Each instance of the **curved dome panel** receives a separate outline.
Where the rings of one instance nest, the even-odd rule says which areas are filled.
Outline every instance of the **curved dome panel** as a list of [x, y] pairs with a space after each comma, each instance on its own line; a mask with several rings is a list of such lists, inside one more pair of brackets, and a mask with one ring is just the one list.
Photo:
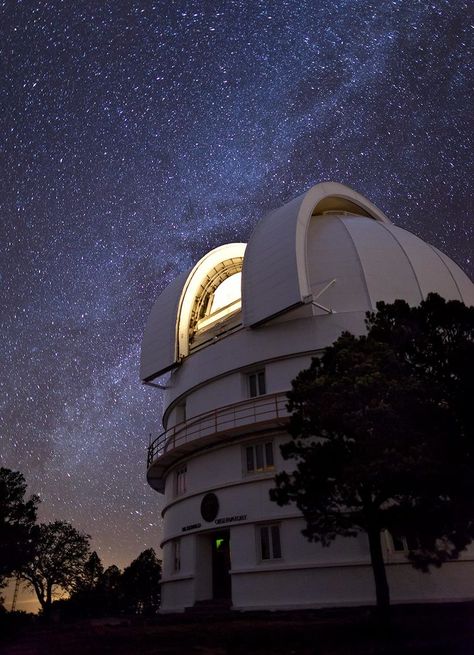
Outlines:
[[[433, 291], [448, 299], [463, 300], [467, 305], [472, 303], [473, 285], [464, 273], [447, 257], [411, 233], [398, 227], [362, 216], [348, 215], [335, 215], [313, 216], [309, 226], [307, 242], [307, 261], [311, 291], [314, 299], [318, 299], [320, 304], [339, 314], [343, 313], [373, 310], [380, 299], [389, 302], [402, 298], [412, 305], [417, 304]], [[325, 312], [321, 308], [316, 314]]]
[[474, 285], [471, 280], [455, 262], [442, 252], [433, 246], [431, 246], [432, 250], [436, 253], [445, 264], [451, 275], [464, 303], [468, 306], [474, 306]]
[[406, 253], [395, 238], [387, 225], [359, 217], [342, 217], [342, 221], [357, 252], [360, 263], [360, 274], [365, 283], [370, 302], [369, 309], [375, 309], [376, 303], [381, 300], [391, 302], [403, 297], [409, 304], [414, 305], [419, 303], [423, 297], [416, 274]]
[[388, 218], [371, 203], [358, 193], [343, 185], [332, 182], [325, 182], [312, 187], [309, 191], [269, 214], [258, 223], [250, 238], [244, 263], [242, 284], [243, 298], [243, 323], [247, 326], [256, 325], [310, 299], [312, 295], [306, 253], [306, 239], [312, 215], [323, 215], [327, 212], [343, 214], [347, 212], [367, 217], [389, 224]]
[[140, 377], [143, 381], [147, 381], [172, 368], [176, 363], [178, 358], [177, 343], [177, 317], [183, 289], [191, 271], [186, 271], [180, 275], [164, 289], [154, 304], [147, 321], [142, 342], [140, 370]]
[[[141, 380], [148, 381], [174, 367], [182, 357], [189, 354], [190, 325], [200, 317], [199, 312], [206, 314], [206, 307], [203, 307], [203, 300], [212, 300], [212, 294], [221, 282], [241, 270], [246, 244], [240, 243], [231, 243], [216, 248], [208, 253], [189, 271], [182, 274], [166, 287], [154, 304], [147, 322], [142, 344], [140, 374]], [[226, 308], [219, 307], [217, 313], [223, 314]], [[212, 311], [212, 302], [209, 302], [209, 311]]]
[[214, 249], [205, 255], [192, 270], [186, 281], [181, 300], [178, 315], [178, 350], [180, 358], [189, 354], [190, 327], [193, 323], [197, 323], [201, 313], [205, 315], [206, 309], [203, 304], [207, 299], [211, 299], [211, 295], [217, 288], [219, 284], [229, 277], [242, 270], [246, 244], [242, 243], [229, 243]]
[[435, 292], [448, 300], [461, 300], [468, 305], [472, 304], [474, 300], [473, 293], [474, 287], [465, 273], [448, 257], [429, 244], [410, 232], [394, 225], [386, 226], [405, 253], [408, 260], [416, 276], [422, 298], [426, 298], [430, 292]]

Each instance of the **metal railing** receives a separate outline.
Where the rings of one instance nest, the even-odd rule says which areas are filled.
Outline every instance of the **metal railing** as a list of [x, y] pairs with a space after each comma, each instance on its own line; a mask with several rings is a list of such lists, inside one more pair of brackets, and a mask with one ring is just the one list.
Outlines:
[[147, 466], [150, 467], [153, 462], [167, 452], [193, 440], [212, 435], [267, 421], [287, 419], [289, 414], [286, 408], [287, 401], [286, 392], [281, 392], [257, 397], [222, 407], [199, 415], [176, 425], [162, 433], [149, 444], [148, 451]]

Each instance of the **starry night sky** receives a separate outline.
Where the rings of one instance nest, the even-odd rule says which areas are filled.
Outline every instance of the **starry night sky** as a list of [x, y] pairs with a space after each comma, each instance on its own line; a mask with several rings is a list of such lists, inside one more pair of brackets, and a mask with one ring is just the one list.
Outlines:
[[6, 0], [0, 3], [0, 129], [0, 291], [2, 334], [0, 357], [0, 464], [24, 472], [31, 492], [41, 493], [40, 520], [65, 519], [88, 533], [105, 564], [126, 565], [144, 549], [160, 543], [160, 496], [147, 487], [144, 470], [148, 435], [160, 433], [161, 392], [141, 386], [138, 376], [140, 342], [148, 311], [162, 288], [208, 250], [227, 241], [246, 241], [259, 216], [319, 182], [330, 179], [349, 185], [372, 200], [394, 221], [444, 250], [472, 275], [472, 210], [468, 188], [470, 156], [468, 113], [472, 103], [468, 3], [449, 0], [312, 0], [136, 1], [88, 0]]

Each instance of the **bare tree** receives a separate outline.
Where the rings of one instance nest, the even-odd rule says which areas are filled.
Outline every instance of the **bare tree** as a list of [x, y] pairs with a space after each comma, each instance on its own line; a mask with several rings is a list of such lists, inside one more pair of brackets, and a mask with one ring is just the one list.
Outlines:
[[44, 613], [48, 613], [52, 603], [54, 593], [60, 590], [69, 592], [76, 588], [80, 580], [84, 575], [85, 565], [90, 555], [89, 536], [76, 530], [71, 524], [63, 521], [57, 521], [47, 524], [41, 524], [33, 530], [33, 557], [19, 569], [19, 574], [34, 590]]

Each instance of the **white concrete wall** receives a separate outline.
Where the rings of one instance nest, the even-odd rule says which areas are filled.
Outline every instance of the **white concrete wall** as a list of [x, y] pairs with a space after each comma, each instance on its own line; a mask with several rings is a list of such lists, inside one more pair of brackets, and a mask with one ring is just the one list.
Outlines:
[[[359, 335], [365, 331], [364, 323], [365, 311], [313, 316], [311, 306], [306, 307], [310, 315], [305, 318], [299, 318], [299, 310], [295, 310], [295, 320], [289, 320], [291, 313], [284, 317], [275, 319], [260, 328], [239, 330], [186, 357], [181, 364], [170, 376], [164, 400], [164, 410], [165, 422], [168, 421], [168, 411], [176, 401], [187, 395], [187, 418], [219, 406], [218, 404], [206, 404], [213, 396], [197, 389], [201, 384], [215, 391], [226, 405], [242, 399], [242, 391], [234, 381], [225, 382], [222, 376], [243, 372], [247, 369], [284, 358], [295, 358], [295, 366], [289, 366], [288, 371], [291, 380], [310, 358], [311, 354], [333, 343], [344, 329]], [[283, 380], [276, 380], [274, 388], [281, 389]], [[193, 401], [190, 396], [191, 391], [201, 394]], [[223, 381], [223, 389], [219, 389], [219, 381]], [[219, 379], [214, 385], [215, 377]]]
[[[185, 403], [186, 409], [186, 421], [200, 414], [220, 408], [227, 405], [249, 399], [248, 384], [248, 374], [257, 369], [265, 369], [266, 387], [266, 393], [271, 394], [288, 391], [291, 387], [291, 382], [301, 370], [309, 367], [311, 360], [311, 355], [305, 355], [296, 357], [281, 359], [274, 361], [266, 361], [228, 374], [222, 377], [209, 381], [206, 385], [194, 389], [179, 398], [178, 405]], [[167, 428], [171, 428], [182, 420], [182, 410], [171, 405], [168, 409]]]
[[183, 579], [176, 578], [172, 581], [162, 581], [161, 590], [161, 602], [160, 611], [165, 613], [168, 612], [182, 612], [186, 607], [190, 607], [195, 603], [194, 592], [194, 582], [193, 578]]
[[[338, 539], [328, 547], [309, 542], [301, 533], [305, 523], [294, 506], [279, 507], [269, 500], [268, 490], [274, 485], [273, 473], [249, 475], [244, 472], [242, 450], [246, 443], [255, 443], [256, 438], [249, 437], [190, 457], [186, 460], [187, 472], [187, 495], [175, 498], [170, 490], [172, 486], [168, 481], [165, 510], [163, 555], [164, 562], [163, 611], [177, 611], [212, 596], [211, 551], [209, 533], [225, 528], [230, 530], [231, 565], [233, 605], [236, 609], [319, 607], [370, 604], [374, 603], [374, 588], [367, 539], [363, 533], [356, 538]], [[463, 554], [459, 562], [450, 563], [428, 574], [415, 571], [402, 554], [386, 551], [388, 574], [393, 602], [464, 600], [474, 597], [474, 548]], [[280, 525], [282, 555], [280, 559], [260, 561], [258, 526], [274, 522]], [[211, 490], [217, 494], [220, 506], [218, 518], [246, 514], [245, 520], [227, 525], [208, 524], [201, 518], [200, 507], [203, 496]], [[181, 545], [181, 567], [179, 572], [172, 572], [172, 541], [179, 537]], [[274, 453], [276, 468], [280, 470], [284, 465], [277, 445], [289, 440], [285, 433], [274, 436]], [[199, 527], [184, 533], [181, 528], [198, 523]]]
[[[290, 440], [290, 436], [285, 433], [279, 434], [249, 436], [211, 449], [204, 454], [200, 453], [183, 459], [168, 472], [165, 487], [165, 499], [163, 512], [169, 525], [173, 520], [170, 516], [180, 516], [179, 521], [186, 526], [185, 517], [200, 516], [200, 503], [205, 493], [227, 486], [228, 508], [236, 507], [234, 514], [238, 513], [236, 508], [245, 502], [241, 499], [242, 485], [264, 484], [263, 494], [260, 504], [264, 503], [272, 513], [276, 505], [270, 502], [268, 495], [268, 489], [274, 485], [273, 480], [275, 472], [250, 474], [245, 471], [245, 455], [244, 450], [246, 445], [260, 442], [273, 441], [273, 450], [275, 466], [275, 470], [292, 469], [293, 463], [284, 462], [280, 453], [280, 445]], [[174, 479], [176, 470], [186, 465], [186, 494], [176, 497], [174, 493]], [[244, 497], [249, 501], [248, 495]], [[224, 512], [223, 506], [220, 513]]]
[[[288, 519], [280, 522], [282, 559], [259, 562], [257, 524], [235, 525], [230, 528], [232, 591], [233, 608], [241, 610], [370, 605], [375, 603], [374, 583], [365, 534], [353, 539], [339, 539], [327, 548], [309, 542], [301, 535], [302, 519]], [[459, 601], [471, 599], [474, 593], [474, 553], [472, 549], [462, 555], [459, 561], [447, 563], [440, 569], [425, 573], [415, 570], [403, 555], [397, 555], [398, 562], [386, 563], [392, 603]], [[167, 577], [164, 587], [163, 606], [164, 611], [176, 611], [192, 605], [195, 601], [210, 598], [212, 593], [210, 541], [202, 535], [189, 535], [183, 538], [183, 552], [190, 553], [193, 563], [192, 580], [184, 579], [185, 573]]]
[[[236, 573], [232, 576], [233, 604], [234, 609], [281, 609], [290, 608], [371, 605], [375, 604], [375, 590], [372, 570], [369, 564], [342, 564], [335, 566], [323, 566], [275, 571], [270, 568], [254, 572]], [[441, 568], [428, 573], [417, 571], [408, 562], [398, 565], [387, 565], [387, 573], [392, 603], [443, 602], [473, 600], [474, 561], [459, 560], [445, 564]]]
[[373, 603], [373, 594], [371, 582], [371, 573], [368, 567], [342, 567], [290, 570], [277, 573], [270, 571], [241, 574], [233, 576], [233, 601], [235, 609], [276, 609], [337, 606], [351, 604], [364, 605]]

